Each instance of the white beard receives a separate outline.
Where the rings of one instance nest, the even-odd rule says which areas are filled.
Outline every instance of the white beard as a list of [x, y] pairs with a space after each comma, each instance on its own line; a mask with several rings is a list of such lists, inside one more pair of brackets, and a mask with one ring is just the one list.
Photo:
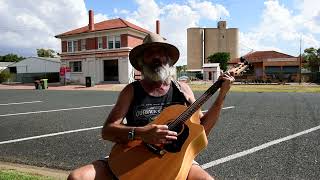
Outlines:
[[156, 82], [160, 81], [163, 82], [170, 83], [171, 80], [174, 75], [175, 69], [174, 67], [170, 67], [169, 64], [164, 65], [160, 66], [159, 66], [154, 69], [146, 65], [142, 66], [142, 73], [145, 79], [147, 79]]

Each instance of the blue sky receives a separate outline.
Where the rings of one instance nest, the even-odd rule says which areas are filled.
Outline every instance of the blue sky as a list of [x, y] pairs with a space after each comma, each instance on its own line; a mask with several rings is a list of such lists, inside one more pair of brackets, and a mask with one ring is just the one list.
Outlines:
[[35, 55], [36, 48], [51, 48], [60, 52], [60, 43], [58, 39], [54, 38], [54, 35], [79, 27], [87, 25], [88, 21], [88, 9], [94, 10], [95, 18], [95, 22], [120, 17], [151, 31], [155, 31], [155, 21], [159, 19], [161, 24], [161, 34], [180, 49], [182, 55], [177, 65], [186, 64], [186, 29], [190, 27], [216, 27], [217, 22], [221, 19], [227, 21], [227, 27], [235, 28], [239, 28], [240, 36], [239, 53], [242, 55], [253, 50], [274, 50], [296, 56], [299, 54], [299, 47], [300, 37], [302, 40], [302, 50], [312, 46], [319, 49], [320, 43], [320, 8], [316, 0], [206, 0], [89, 0], [26, 0], [22, 3], [10, 0], [0, 0], [0, 39], [0, 55], [11, 52], [26, 56]]

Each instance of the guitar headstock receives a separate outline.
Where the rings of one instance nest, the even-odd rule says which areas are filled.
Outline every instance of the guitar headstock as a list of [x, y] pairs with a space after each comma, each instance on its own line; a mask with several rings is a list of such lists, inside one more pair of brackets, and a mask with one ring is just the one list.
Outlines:
[[233, 74], [233, 76], [239, 76], [244, 72], [250, 69], [253, 69], [253, 65], [249, 62], [243, 57], [240, 57], [240, 62], [236, 65], [227, 71], [231, 74]]

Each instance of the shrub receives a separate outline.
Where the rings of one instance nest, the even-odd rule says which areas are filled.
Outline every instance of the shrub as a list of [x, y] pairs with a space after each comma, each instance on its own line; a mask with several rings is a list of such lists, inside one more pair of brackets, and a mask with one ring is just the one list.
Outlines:
[[7, 81], [9, 78], [10, 80], [11, 75], [10, 72], [9, 72], [5, 70], [3, 71], [1, 71], [0, 74], [0, 83]]

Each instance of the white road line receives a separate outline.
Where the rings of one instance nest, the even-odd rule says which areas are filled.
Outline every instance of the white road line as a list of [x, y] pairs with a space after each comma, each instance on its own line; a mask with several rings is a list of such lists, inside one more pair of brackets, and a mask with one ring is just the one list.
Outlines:
[[81, 107], [74, 108], [60, 109], [50, 110], [40, 111], [26, 112], [22, 113], [6, 114], [0, 115], [0, 117], [12, 116], [23, 115], [32, 114], [47, 113], [51, 112], [66, 111], [74, 110], [85, 109], [94, 108], [103, 107], [110, 106], [114, 106], [114, 104], [110, 105], [99, 105], [95, 106]]
[[[47, 137], [60, 135], [65, 134], [77, 132], [86, 131], [95, 129], [102, 128], [102, 126], [97, 126], [99, 127], [95, 127], [80, 129], [67, 131], [55, 133], [42, 135], [30, 137], [18, 139], [11, 140], [5, 141], [0, 142], [0, 146], [2, 144], [6, 144], [11, 143], [23, 141], [35, 139]], [[110, 105], [103, 105], [101, 106], [98, 107], [107, 106], [112, 106]], [[225, 107], [228, 109], [229, 109], [229, 107]]]
[[10, 103], [4, 104], [0, 104], [0, 106], [10, 105], [14, 105], [25, 104], [35, 103], [39, 103], [43, 101], [31, 101], [29, 102], [22, 102]]
[[98, 129], [102, 128], [102, 126], [98, 126], [96, 127], [86, 128], [74, 130], [67, 131], [55, 133], [48, 134], [36, 136], [23, 138], [19, 139], [17, 139], [5, 141], [0, 142], [0, 145], [3, 144], [13, 143], [23, 141], [29, 140], [42, 138], [47, 137], [55, 136], [65, 134], [79, 132], [83, 131], [87, 131], [91, 130]]
[[214, 161], [201, 165], [202, 168], [205, 169], [221, 164], [246, 155], [251, 154], [255, 152], [269, 147], [282, 142], [287, 141], [289, 140], [300, 136], [306, 134], [320, 129], [320, 125], [304, 131], [291, 135], [272, 141], [269, 142], [253, 148], [237, 153], [223, 158], [218, 159]]
[[[222, 108], [223, 110], [235, 108], [235, 106], [228, 106], [230, 107], [226, 107]], [[203, 113], [208, 111], [209, 110], [204, 110], [202, 111]]]

